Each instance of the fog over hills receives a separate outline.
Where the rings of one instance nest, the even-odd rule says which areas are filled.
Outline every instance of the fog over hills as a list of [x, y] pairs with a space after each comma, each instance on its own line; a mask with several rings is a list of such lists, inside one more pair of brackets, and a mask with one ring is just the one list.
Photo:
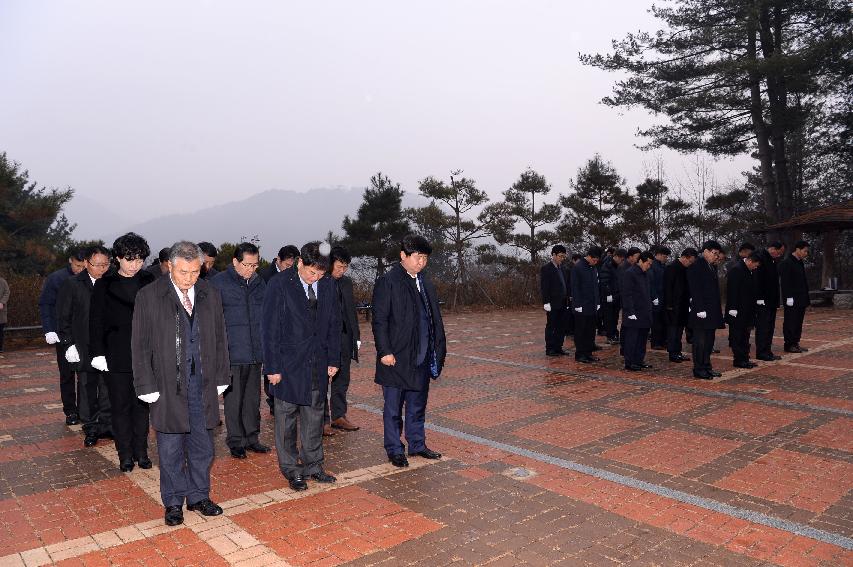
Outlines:
[[[259, 193], [242, 200], [200, 209], [195, 212], [169, 215], [140, 222], [130, 221], [106, 209], [93, 200], [83, 197], [75, 197], [67, 207], [66, 216], [78, 225], [72, 236], [78, 240], [102, 238], [109, 246], [117, 236], [128, 231], [137, 232], [148, 240], [153, 256], [161, 248], [181, 239], [197, 242], [206, 240], [218, 245], [223, 242], [239, 242], [241, 238], [249, 239], [258, 235], [263, 257], [270, 260], [282, 245], [291, 243], [300, 246], [308, 241], [324, 238], [330, 230], [342, 236], [341, 223], [345, 215], [354, 216], [362, 200], [364, 187], [315, 188], [306, 192], [300, 192], [274, 189]], [[427, 201], [415, 193], [406, 192], [403, 206], [423, 206]]]

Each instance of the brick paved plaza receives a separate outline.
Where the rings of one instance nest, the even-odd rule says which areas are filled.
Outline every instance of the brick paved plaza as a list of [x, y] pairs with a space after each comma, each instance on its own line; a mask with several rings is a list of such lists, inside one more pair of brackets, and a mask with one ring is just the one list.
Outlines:
[[[340, 479], [332, 488], [311, 483], [308, 492], [293, 493], [279, 472], [274, 454], [231, 459], [224, 443], [224, 431], [218, 431], [211, 497], [225, 508], [225, 516], [209, 519], [188, 511], [184, 526], [165, 528], [156, 469], [120, 473], [111, 440], [84, 450], [80, 430], [63, 425], [53, 350], [8, 352], [0, 361], [0, 566], [61, 565], [472, 565], [853, 565], [853, 320], [848, 313], [817, 308], [808, 313], [802, 344], [812, 350], [749, 370], [733, 371], [727, 347], [713, 361], [724, 377], [713, 382], [690, 379], [690, 366], [668, 363], [665, 353], [649, 352], [654, 373], [626, 373], [612, 346], [606, 348], [598, 365], [577, 365], [571, 357], [545, 358], [543, 340], [544, 316], [535, 310], [446, 316], [450, 356], [443, 376], [430, 392], [428, 444], [445, 455], [439, 462], [413, 457], [409, 469], [397, 469], [387, 463], [382, 446], [380, 389], [372, 382], [374, 353], [369, 339], [362, 349], [362, 363], [353, 367], [350, 419], [363, 429], [326, 438], [327, 470]], [[272, 443], [270, 415], [264, 411], [262, 441]]]

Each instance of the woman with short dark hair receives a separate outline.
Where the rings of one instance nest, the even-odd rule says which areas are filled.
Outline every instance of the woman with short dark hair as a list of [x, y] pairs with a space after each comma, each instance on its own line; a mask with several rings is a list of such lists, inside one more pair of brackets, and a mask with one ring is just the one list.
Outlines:
[[131, 333], [133, 313], [136, 295], [140, 289], [156, 279], [153, 274], [141, 268], [150, 251], [144, 238], [132, 232], [119, 237], [112, 246], [117, 269], [112, 270], [95, 283], [90, 310], [90, 353], [92, 357], [92, 367], [104, 372], [112, 410], [112, 429], [121, 469], [125, 473], [133, 470], [135, 461], [143, 469], [152, 468], [152, 463], [147, 453], [147, 437], [149, 426], [149, 409], [147, 404], [137, 398], [134, 387], [131, 357]]

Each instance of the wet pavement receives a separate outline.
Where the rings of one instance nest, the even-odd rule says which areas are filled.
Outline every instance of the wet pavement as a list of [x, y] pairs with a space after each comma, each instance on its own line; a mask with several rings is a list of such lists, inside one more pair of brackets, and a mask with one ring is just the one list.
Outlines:
[[[239, 460], [229, 457], [222, 428], [215, 432], [217, 456], [212, 471], [212, 498], [225, 508], [225, 515], [209, 519], [187, 511], [183, 527], [164, 527], [157, 468], [120, 473], [111, 440], [84, 449], [79, 427], [64, 426], [53, 350], [7, 352], [0, 360], [0, 565], [432, 565], [797, 565], [853, 565], [853, 319], [845, 312], [817, 308], [808, 312], [802, 345], [811, 349], [750, 370], [733, 369], [728, 348], [711, 360], [724, 377], [711, 382], [692, 379], [689, 363], [672, 364], [662, 352], [650, 351], [646, 360], [655, 367], [644, 373], [625, 372], [614, 346], [600, 351], [600, 364], [576, 364], [572, 357], [546, 358], [543, 345], [544, 315], [532, 310], [445, 316], [450, 352], [442, 378], [430, 386], [427, 444], [445, 456], [438, 462], [412, 456], [409, 469], [397, 469], [387, 462], [382, 446], [381, 391], [373, 381], [373, 352], [368, 325], [363, 325], [362, 363], [353, 365], [349, 418], [362, 429], [325, 438], [326, 469], [339, 477], [335, 486], [311, 484], [309, 491], [293, 493], [278, 470], [274, 453]], [[262, 411], [262, 441], [272, 445], [272, 416]], [[152, 433], [150, 454], [157, 465]]]

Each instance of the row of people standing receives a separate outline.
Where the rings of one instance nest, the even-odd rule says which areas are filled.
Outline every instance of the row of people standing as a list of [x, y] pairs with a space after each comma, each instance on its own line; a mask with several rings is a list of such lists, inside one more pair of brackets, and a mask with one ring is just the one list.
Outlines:
[[[693, 374], [695, 378], [710, 379], [720, 376], [711, 365], [716, 330], [728, 326], [735, 367], [750, 368], [756, 366], [749, 358], [749, 338], [753, 328], [756, 335], [756, 357], [760, 360], [780, 359], [771, 349], [776, 313], [780, 303], [780, 283], [784, 306], [784, 351], [794, 353], [807, 351], [800, 344], [805, 309], [809, 305], [808, 288], [803, 261], [808, 254], [809, 244], [799, 240], [790, 255], [782, 261], [784, 245], [772, 241], [764, 250], [756, 252], [754, 244], [745, 243], [740, 247], [737, 258], [726, 264], [727, 286], [725, 313], [722, 307], [718, 269], [725, 259], [724, 249], [717, 241], [704, 242], [701, 252], [688, 246], [674, 262], [667, 263], [671, 250], [660, 245], [645, 253], [636, 248], [613, 250], [601, 260], [604, 251], [595, 245], [568, 270], [564, 266], [567, 255], [564, 245], [552, 247], [552, 260], [541, 269], [541, 286], [544, 308], [547, 314], [546, 333], [546, 356], [566, 354], [563, 348], [564, 336], [573, 334], [576, 347], [575, 359], [583, 363], [599, 361], [592, 353], [602, 348], [595, 344], [592, 317], [597, 317], [600, 331], [611, 345], [620, 344], [626, 370], [639, 371], [651, 368], [645, 361], [646, 346], [649, 339], [653, 350], [667, 350], [670, 362], [679, 363], [692, 360], [681, 351], [684, 334], [692, 346]], [[621, 313], [621, 327], [617, 328]]]

